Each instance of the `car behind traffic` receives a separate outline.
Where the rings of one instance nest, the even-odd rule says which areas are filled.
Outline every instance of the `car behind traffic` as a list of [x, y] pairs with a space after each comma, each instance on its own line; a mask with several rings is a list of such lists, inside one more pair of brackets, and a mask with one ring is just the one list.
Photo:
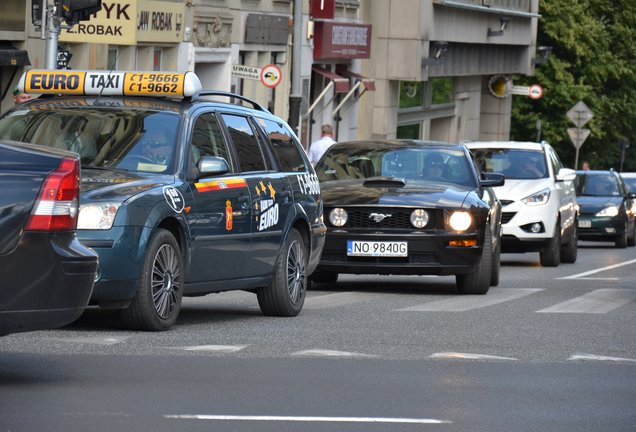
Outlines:
[[330, 147], [316, 167], [321, 184], [324, 203], [324, 217], [327, 227], [327, 238], [319, 266], [312, 280], [319, 282], [336, 282], [339, 273], [434, 275], [455, 275], [459, 291], [466, 294], [484, 294], [499, 281], [500, 229], [501, 207], [490, 187], [503, 184], [503, 176], [495, 174], [481, 180], [467, 150], [463, 145], [406, 140], [376, 140], [338, 143]]
[[0, 239], [0, 335], [35, 330], [56, 328], [68, 324], [79, 317], [87, 305], [93, 286], [97, 264], [97, 254], [79, 242], [76, 236], [76, 228], [79, 205], [79, 160], [76, 154], [54, 149], [46, 149], [28, 144], [6, 141], [0, 143]]
[[577, 171], [576, 186], [577, 199], [580, 207], [580, 215], [578, 225], [580, 239], [586, 240], [614, 242], [617, 248], [623, 248], [636, 245], [636, 192], [629, 192], [622, 178], [613, 170], [605, 171], [594, 170], [590, 171]]

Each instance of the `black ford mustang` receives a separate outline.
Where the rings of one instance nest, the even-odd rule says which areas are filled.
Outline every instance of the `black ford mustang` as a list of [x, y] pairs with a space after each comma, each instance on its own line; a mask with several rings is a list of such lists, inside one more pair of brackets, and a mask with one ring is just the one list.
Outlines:
[[484, 294], [499, 281], [501, 221], [501, 205], [490, 187], [503, 185], [503, 175], [478, 172], [469, 152], [463, 145], [409, 140], [380, 140], [343, 142], [332, 146], [317, 164], [316, 171], [320, 181], [324, 203], [324, 218], [328, 229], [325, 247], [317, 271], [311, 279], [315, 282], [334, 283], [339, 273], [425, 275], [455, 275], [459, 292], [469, 294]]

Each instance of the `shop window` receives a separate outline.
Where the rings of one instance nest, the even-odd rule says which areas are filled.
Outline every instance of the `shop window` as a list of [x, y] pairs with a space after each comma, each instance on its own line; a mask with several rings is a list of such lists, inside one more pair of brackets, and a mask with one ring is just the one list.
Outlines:
[[424, 88], [424, 82], [408, 81], [400, 81], [400, 91], [399, 108], [402, 109], [407, 108], [420, 107], [424, 104], [423, 100]]
[[436, 105], [451, 104], [454, 102], [454, 82], [452, 78], [435, 78], [430, 81], [431, 93], [431, 105], [434, 106]]
[[399, 139], [420, 139], [420, 123], [415, 124], [403, 125], [397, 127], [396, 138]]
[[153, 63], [153, 71], [161, 71], [162, 69], [162, 58], [163, 50], [160, 48], [155, 48], [154, 50]]
[[118, 65], [119, 49], [116, 47], [109, 47], [108, 52], [107, 68], [110, 70], [116, 70], [118, 69]]

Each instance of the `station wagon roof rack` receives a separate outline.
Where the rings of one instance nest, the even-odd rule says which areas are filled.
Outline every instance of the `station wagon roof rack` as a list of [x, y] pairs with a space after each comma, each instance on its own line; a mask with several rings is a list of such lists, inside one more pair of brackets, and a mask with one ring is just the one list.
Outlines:
[[270, 112], [255, 101], [241, 95], [229, 92], [212, 90], [204, 90], [195, 95], [192, 98], [193, 101], [203, 96], [219, 96], [237, 99], [244, 101], [252, 105], [253, 109], [266, 112]]

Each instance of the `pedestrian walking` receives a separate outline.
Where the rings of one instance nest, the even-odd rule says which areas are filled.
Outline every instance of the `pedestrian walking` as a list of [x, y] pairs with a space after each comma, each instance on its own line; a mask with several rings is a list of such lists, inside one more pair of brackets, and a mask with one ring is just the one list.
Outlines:
[[309, 149], [308, 155], [311, 162], [314, 167], [318, 161], [331, 145], [335, 144], [336, 142], [333, 138], [333, 127], [329, 124], [324, 124], [321, 128], [321, 138], [312, 143]]

